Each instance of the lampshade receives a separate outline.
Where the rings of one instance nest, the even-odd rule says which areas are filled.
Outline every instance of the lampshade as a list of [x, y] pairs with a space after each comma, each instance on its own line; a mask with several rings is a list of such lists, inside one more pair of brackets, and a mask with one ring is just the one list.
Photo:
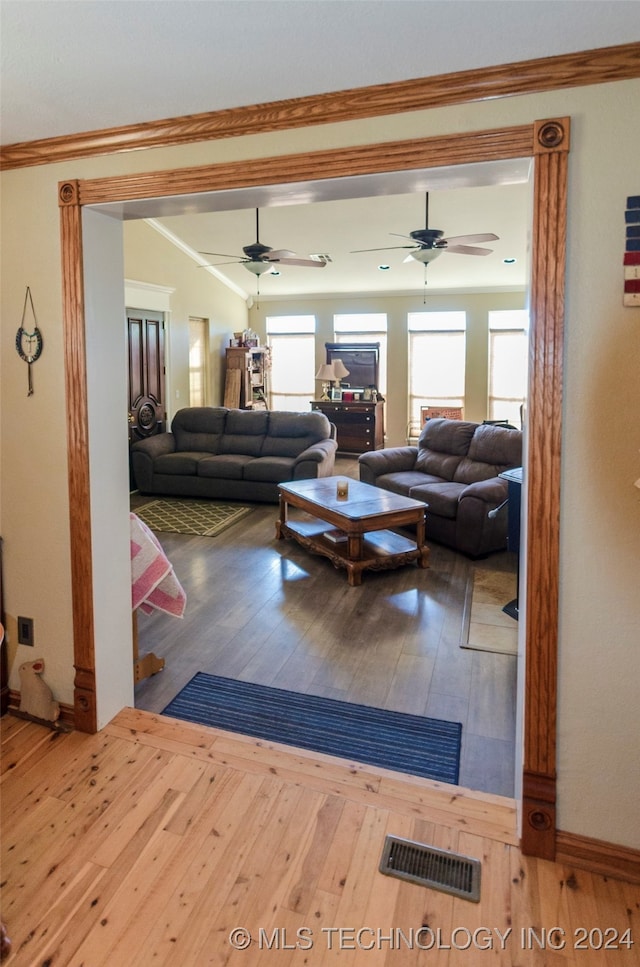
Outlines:
[[344, 378], [349, 375], [349, 372], [344, 365], [343, 361], [339, 358], [334, 358], [332, 363], [335, 376], [334, 378], [340, 380]]
[[333, 381], [336, 377], [333, 364], [323, 363], [319, 368], [316, 374], [315, 379], [326, 381]]

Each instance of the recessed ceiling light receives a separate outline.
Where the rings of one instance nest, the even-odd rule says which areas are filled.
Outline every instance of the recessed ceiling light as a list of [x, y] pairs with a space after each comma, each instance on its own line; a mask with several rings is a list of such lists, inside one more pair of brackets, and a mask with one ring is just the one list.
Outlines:
[[282, 273], [278, 270], [273, 269], [270, 274], [272, 274], [272, 276], [280, 276], [281, 274]]
[[381, 264], [377, 267], [382, 271], [386, 271], [390, 269], [390, 265], [385, 264]]
[[510, 265], [516, 263], [517, 259], [512, 257], [513, 258], [507, 258], [503, 259], [504, 264]]

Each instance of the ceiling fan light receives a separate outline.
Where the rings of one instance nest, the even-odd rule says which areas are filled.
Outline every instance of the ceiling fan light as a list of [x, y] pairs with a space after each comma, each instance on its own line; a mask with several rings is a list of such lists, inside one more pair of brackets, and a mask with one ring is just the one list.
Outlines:
[[446, 249], [442, 248], [422, 248], [411, 252], [405, 261], [413, 259], [423, 264], [427, 264], [436, 259]]
[[264, 274], [273, 273], [274, 270], [274, 266], [265, 261], [244, 261], [242, 263], [247, 270], [258, 277]]

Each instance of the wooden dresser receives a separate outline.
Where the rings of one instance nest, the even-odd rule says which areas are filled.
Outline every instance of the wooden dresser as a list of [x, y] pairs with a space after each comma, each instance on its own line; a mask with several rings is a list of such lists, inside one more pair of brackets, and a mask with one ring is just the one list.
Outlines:
[[311, 401], [311, 409], [323, 412], [332, 423], [336, 425], [337, 431], [338, 452], [361, 453], [382, 448], [384, 444], [384, 403], [360, 400], [351, 402]]

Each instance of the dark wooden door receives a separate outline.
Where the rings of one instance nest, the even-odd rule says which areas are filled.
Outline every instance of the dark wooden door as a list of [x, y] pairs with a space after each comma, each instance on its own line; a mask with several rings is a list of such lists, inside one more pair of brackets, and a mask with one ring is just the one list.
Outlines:
[[164, 313], [127, 310], [128, 352], [128, 417], [130, 445], [139, 440], [164, 431], [166, 426], [165, 394], [164, 335]]

